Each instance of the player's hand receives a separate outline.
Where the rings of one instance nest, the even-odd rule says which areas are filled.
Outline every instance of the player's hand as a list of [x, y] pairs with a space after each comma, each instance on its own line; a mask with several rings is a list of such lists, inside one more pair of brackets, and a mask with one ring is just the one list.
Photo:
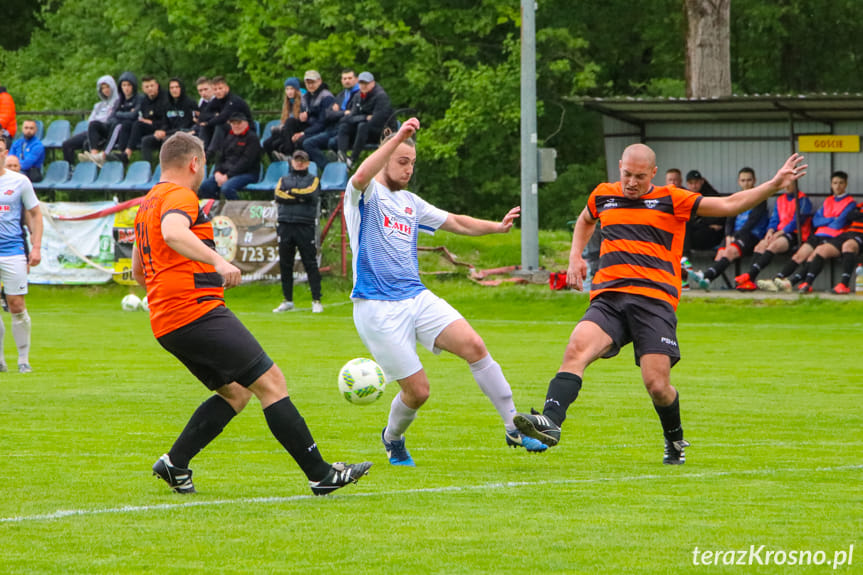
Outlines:
[[773, 187], [780, 189], [784, 188], [805, 175], [809, 164], [803, 164], [804, 158], [802, 155], [795, 153], [790, 156], [775, 175], [772, 181]]
[[224, 260], [216, 264], [215, 267], [216, 272], [222, 276], [223, 280], [223, 287], [226, 289], [234, 287], [240, 284], [241, 278], [241, 271], [235, 266]]
[[399, 134], [402, 141], [406, 140], [412, 136], [418, 131], [420, 127], [420, 123], [418, 119], [413, 117], [403, 123], [399, 130]]
[[515, 218], [520, 217], [520, 206], [516, 206], [509, 211], [504, 217], [501, 223], [500, 233], [508, 233], [513, 226]]
[[567, 285], [572, 288], [578, 291], [583, 291], [583, 282], [587, 275], [587, 262], [579, 256], [570, 262], [567, 272]]
[[41, 261], [41, 255], [40, 248], [34, 246], [31, 250], [29, 255], [28, 264], [30, 267], [34, 267], [38, 266]]

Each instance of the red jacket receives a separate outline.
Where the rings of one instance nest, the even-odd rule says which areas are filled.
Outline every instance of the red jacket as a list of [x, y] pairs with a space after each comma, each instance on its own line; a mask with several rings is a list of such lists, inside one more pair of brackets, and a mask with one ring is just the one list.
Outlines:
[[0, 88], [0, 127], [8, 131], [9, 135], [14, 138], [17, 131], [17, 121], [14, 101], [12, 97], [4, 88]]

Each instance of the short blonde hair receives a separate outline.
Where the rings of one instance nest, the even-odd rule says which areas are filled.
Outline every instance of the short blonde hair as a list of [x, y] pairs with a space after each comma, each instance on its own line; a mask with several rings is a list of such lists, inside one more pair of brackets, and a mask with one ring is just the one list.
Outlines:
[[203, 160], [205, 156], [203, 142], [194, 135], [183, 132], [177, 132], [166, 140], [162, 146], [159, 157], [160, 162], [162, 169], [182, 167], [186, 165], [193, 155]]

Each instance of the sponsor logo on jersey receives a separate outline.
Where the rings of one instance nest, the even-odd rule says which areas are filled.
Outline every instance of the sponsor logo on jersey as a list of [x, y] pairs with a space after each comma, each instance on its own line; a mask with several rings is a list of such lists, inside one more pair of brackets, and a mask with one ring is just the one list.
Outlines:
[[659, 202], [659, 200], [655, 199], [649, 199], [644, 201], [644, 203], [646, 207], [651, 209], [657, 206]]
[[15, 190], [9, 189], [7, 189], [4, 193], [4, 195], [13, 195], [15, 192]]
[[391, 232], [389, 235], [396, 233], [406, 238], [412, 237], [412, 228], [410, 224], [398, 221], [392, 218], [388, 215], [384, 214], [383, 227]]
[[618, 204], [615, 199], [611, 199], [606, 201], [603, 207], [606, 208], [614, 208], [618, 207]]
[[406, 206], [404, 211], [405, 211], [406, 214], [411, 215], [412, 215], [413, 211], [411, 207], [410, 206]]
[[6, 205], [4, 204], [5, 205], [0, 205], [0, 212], [10, 212], [12, 208], [11, 207], [10, 205]]

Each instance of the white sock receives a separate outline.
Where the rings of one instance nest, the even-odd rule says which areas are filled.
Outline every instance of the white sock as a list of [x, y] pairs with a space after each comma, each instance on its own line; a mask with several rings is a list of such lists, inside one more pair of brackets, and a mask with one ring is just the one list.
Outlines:
[[507, 430], [511, 431], [517, 429], [513, 423], [513, 418], [516, 411], [513, 400], [511, 388], [505, 377], [499, 364], [489, 354], [477, 362], [470, 364], [471, 371], [480, 388], [491, 401], [503, 420]]
[[391, 405], [391, 409], [389, 414], [387, 426], [384, 433], [384, 437], [388, 442], [400, 440], [406, 430], [416, 417], [418, 410], [408, 407], [401, 399], [401, 392], [394, 397]]
[[18, 364], [29, 363], [29, 353], [31, 337], [31, 323], [29, 315], [26, 310], [17, 314], [12, 314], [12, 332], [18, 351]]
[[3, 354], [3, 342], [5, 334], [5, 324], [0, 317], [0, 364], [5, 364], [5, 357]]

